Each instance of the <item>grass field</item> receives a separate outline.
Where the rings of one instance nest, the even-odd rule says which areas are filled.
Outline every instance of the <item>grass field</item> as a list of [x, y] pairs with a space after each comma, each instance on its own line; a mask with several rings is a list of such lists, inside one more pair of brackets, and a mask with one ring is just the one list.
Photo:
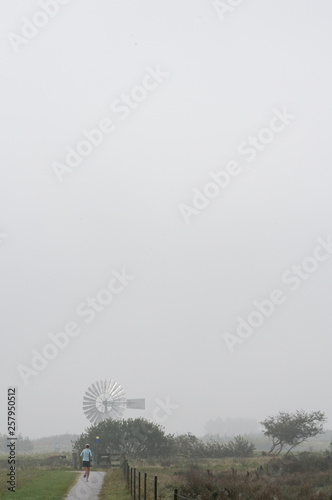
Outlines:
[[250, 458], [234, 458], [210, 459], [191, 461], [179, 461], [175, 463], [164, 461], [161, 465], [150, 464], [146, 461], [138, 461], [130, 463], [130, 467], [136, 467], [136, 478], [139, 470], [142, 476], [147, 473], [147, 482], [148, 498], [151, 499], [153, 495], [153, 477], [158, 476], [158, 499], [168, 500], [173, 498], [175, 488], [178, 489], [179, 494], [188, 499], [211, 500], [233, 499], [250, 500], [330, 500], [332, 493], [332, 460], [322, 454], [305, 453], [288, 457], [274, 458], [258, 456]]
[[16, 471], [16, 489], [15, 493], [8, 491], [7, 476], [8, 470], [2, 469], [0, 472], [0, 498], [4, 500], [8, 499], [23, 500], [59, 500], [63, 499], [69, 490], [75, 483], [77, 479], [77, 475], [74, 471], [60, 470], [20, 469]]
[[[57, 468], [72, 470], [72, 459], [71, 454], [67, 454], [65, 459], [63, 458], [58, 458], [58, 455], [43, 453], [45, 454], [19, 454], [16, 458], [16, 466], [22, 469], [35, 469], [39, 468], [46, 469], [59, 469]], [[8, 456], [4, 454], [0, 454], [0, 469], [8, 469]]]

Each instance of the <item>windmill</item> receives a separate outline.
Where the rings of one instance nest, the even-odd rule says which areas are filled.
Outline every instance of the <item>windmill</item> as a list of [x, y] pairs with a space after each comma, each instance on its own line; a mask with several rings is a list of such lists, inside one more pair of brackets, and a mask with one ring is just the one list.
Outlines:
[[83, 411], [87, 418], [94, 424], [110, 419], [120, 419], [126, 409], [145, 409], [145, 399], [126, 399], [124, 390], [118, 382], [113, 380], [102, 380], [92, 383], [85, 393], [83, 399]]

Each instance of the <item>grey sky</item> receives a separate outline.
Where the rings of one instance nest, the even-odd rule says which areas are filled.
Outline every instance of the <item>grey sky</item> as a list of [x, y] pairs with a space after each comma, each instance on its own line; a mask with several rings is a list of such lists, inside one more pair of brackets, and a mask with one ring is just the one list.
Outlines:
[[[47, 2], [27, 0], [1, 3], [2, 121], [0, 251], [2, 320], [1, 407], [5, 409], [7, 386], [16, 385], [19, 391], [19, 431], [31, 437], [82, 431], [89, 424], [82, 411], [83, 392], [97, 379], [115, 379], [122, 385], [128, 398], [146, 397], [146, 411], [128, 411], [125, 416], [153, 417], [160, 402], [167, 399], [175, 406], [162, 422], [167, 431], [203, 433], [210, 418], [245, 417], [261, 420], [279, 410], [324, 410], [332, 427], [332, 404], [327, 392], [331, 373], [331, 303], [332, 255], [321, 249], [315, 270], [293, 291], [284, 274], [313, 255], [320, 239], [331, 240], [331, 71], [331, 4], [328, 0], [224, 1], [228, 8], [223, 17], [212, 0], [79, 0], [64, 1], [51, 18], [35, 16]], [[285, 300], [231, 353], [222, 335], [227, 332], [235, 335], [239, 316], [246, 320], [258, 302], [268, 299], [275, 288], [281, 291]], [[45, 367], [24, 383], [17, 366], [31, 367], [32, 349], [40, 352], [50, 340], [48, 334], [62, 332], [67, 322], [76, 322], [81, 330]], [[107, 287], [114, 274], [123, 270], [132, 277], [119, 293], [88, 324], [77, 312], [77, 306]], [[66, 154], [87, 138], [81, 131], [96, 129], [107, 118], [113, 127], [79, 164], [56, 176], [54, 161], [65, 165]], [[238, 163], [238, 174], [230, 177], [229, 184], [201, 210], [193, 205], [194, 189], [202, 193], [211, 179], [210, 173], [224, 171], [231, 160]], [[21, 35], [24, 18], [46, 24], [29, 40], [14, 43], [12, 34]], [[261, 134], [251, 162], [246, 143]], [[187, 223], [179, 207], [184, 204], [194, 209]], [[2, 412], [1, 432], [6, 432], [6, 411]], [[120, 102], [133, 92], [129, 105]], [[309, 258], [304, 265], [316, 266]], [[121, 104], [128, 111], [118, 112]]]

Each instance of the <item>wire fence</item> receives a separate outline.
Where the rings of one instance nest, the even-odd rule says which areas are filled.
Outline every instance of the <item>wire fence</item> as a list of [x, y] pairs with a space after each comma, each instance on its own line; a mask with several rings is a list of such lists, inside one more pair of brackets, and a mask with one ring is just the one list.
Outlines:
[[126, 459], [123, 462], [123, 473], [130, 493], [134, 500], [192, 500], [191, 498], [185, 497], [179, 494], [177, 489], [171, 489], [165, 486], [158, 478], [158, 476], [151, 477], [145, 472], [143, 473], [135, 468], [131, 467]]

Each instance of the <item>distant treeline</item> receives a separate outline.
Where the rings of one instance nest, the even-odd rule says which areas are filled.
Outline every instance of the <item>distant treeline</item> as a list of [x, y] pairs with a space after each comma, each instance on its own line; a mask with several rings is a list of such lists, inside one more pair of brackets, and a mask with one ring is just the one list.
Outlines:
[[[83, 433], [75, 443], [74, 450], [80, 452], [88, 442], [94, 450], [101, 453], [114, 452], [123, 453], [128, 457], [141, 458], [179, 456], [191, 458], [198, 457], [214, 458], [231, 457], [249, 457], [253, 455], [255, 450], [260, 451], [268, 451], [271, 447], [271, 441], [261, 434], [239, 435], [228, 438], [208, 435], [203, 438], [199, 438], [190, 433], [178, 435], [166, 434], [162, 427], [142, 418], [123, 420], [108, 420], [92, 426]], [[327, 450], [332, 435], [332, 431], [327, 431], [324, 435], [324, 442], [320, 435], [321, 450]], [[313, 448], [314, 440], [310, 440], [306, 445], [307, 449]], [[96, 443], [96, 435], [100, 439]]]
[[[194, 450], [200, 455], [206, 454], [209, 449], [212, 454], [222, 455], [224, 453], [240, 454], [247, 448], [242, 446], [246, 443], [253, 446], [256, 451], [268, 451], [270, 447], [271, 441], [260, 432], [243, 433], [236, 436], [229, 434], [214, 434], [210, 433], [198, 438], [190, 433], [179, 435], [166, 435], [161, 428], [162, 435], [168, 437], [166, 440], [168, 450], [171, 443], [173, 448], [179, 454], [181, 449], [185, 454], [190, 455]], [[24, 453], [52, 453], [71, 452], [74, 444], [81, 441], [82, 436], [91, 441], [94, 447], [96, 432], [88, 430], [80, 436], [77, 434], [69, 434], [57, 435], [35, 439], [31, 439], [20, 434], [17, 445], [19, 452]], [[332, 439], [332, 430], [328, 430], [323, 434], [310, 439], [306, 443], [300, 447], [300, 451], [323, 451], [327, 449]], [[146, 434], [140, 435], [139, 429], [148, 430], [146, 425], [139, 424], [134, 431], [134, 449], [138, 441], [146, 438]], [[0, 433], [0, 453], [7, 453], [7, 436]], [[112, 428], [118, 428], [120, 425], [112, 422], [108, 425]], [[127, 452], [130, 447], [131, 438], [125, 447]], [[121, 440], [127, 439], [122, 435]], [[107, 426], [105, 422], [102, 426]], [[119, 445], [116, 440], [115, 445]], [[95, 429], [94, 425], [91, 429]], [[128, 430], [126, 434], [128, 438]], [[144, 419], [137, 419], [144, 421]]]
[[[236, 436], [226, 444], [212, 440], [206, 442], [190, 433], [178, 435], [166, 434], [161, 426], [142, 418], [123, 420], [108, 420], [92, 426], [77, 440], [74, 446], [75, 451], [80, 452], [87, 442], [95, 452], [104, 454], [114, 452], [123, 454], [128, 457], [140, 458], [180, 456], [189, 458], [198, 457], [211, 457], [215, 458], [233, 456], [251, 456], [255, 449], [254, 445], [241, 436]], [[98, 443], [95, 441], [98, 435]]]
[[[73, 444], [78, 438], [80, 436], [76, 434], [68, 434], [46, 437], [35, 439], [31, 439], [28, 437], [24, 437], [19, 433], [17, 443], [17, 451], [23, 453], [50, 453], [71, 452]], [[0, 453], [7, 453], [7, 436], [0, 433]]]

